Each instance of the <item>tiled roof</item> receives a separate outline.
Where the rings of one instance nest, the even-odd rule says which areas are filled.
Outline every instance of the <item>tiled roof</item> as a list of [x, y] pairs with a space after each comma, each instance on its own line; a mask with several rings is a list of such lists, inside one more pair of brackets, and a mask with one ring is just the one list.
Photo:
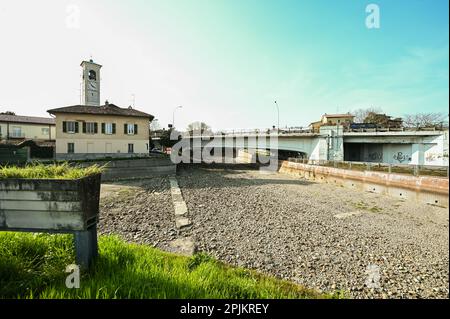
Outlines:
[[51, 118], [36, 117], [28, 116], [22, 116], [12, 115], [0, 114], [0, 122], [20, 123], [37, 124], [54, 125], [55, 123], [55, 119]]
[[323, 117], [355, 117], [351, 114], [350, 114], [346, 113], [348, 114], [324, 114]]
[[102, 106], [97, 106], [77, 105], [64, 107], [53, 109], [46, 111], [51, 114], [64, 113], [84, 114], [107, 115], [125, 116], [136, 117], [144, 117], [153, 120], [154, 116], [147, 113], [130, 108], [121, 108], [113, 104], [107, 104]]

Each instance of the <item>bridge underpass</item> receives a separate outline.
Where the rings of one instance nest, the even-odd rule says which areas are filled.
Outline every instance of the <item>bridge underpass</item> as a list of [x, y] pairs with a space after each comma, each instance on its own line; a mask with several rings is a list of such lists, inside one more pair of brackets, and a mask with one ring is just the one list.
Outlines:
[[349, 161], [399, 164], [441, 166], [448, 166], [448, 131], [419, 131], [359, 133], [345, 133], [334, 127], [325, 127], [318, 133], [288, 134], [271, 134], [240, 136], [229, 135], [213, 136], [186, 136], [173, 151], [178, 152], [183, 148], [200, 149], [233, 149], [235, 155], [237, 150], [267, 150], [278, 151], [278, 155], [283, 159], [289, 157], [295, 157], [307, 159], [311, 161]]

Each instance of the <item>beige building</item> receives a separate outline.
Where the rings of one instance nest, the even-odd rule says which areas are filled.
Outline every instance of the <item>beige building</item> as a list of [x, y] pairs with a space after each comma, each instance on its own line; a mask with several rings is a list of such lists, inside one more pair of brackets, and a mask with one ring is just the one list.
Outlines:
[[353, 122], [354, 116], [349, 113], [345, 114], [324, 114], [321, 119], [322, 125], [349, 125]]
[[109, 157], [125, 157], [149, 155], [150, 122], [153, 120], [153, 116], [130, 107], [122, 108], [107, 102], [103, 105], [99, 106], [100, 92], [100, 70], [102, 66], [91, 61], [82, 61], [83, 74], [82, 79], [82, 104], [47, 110], [51, 115], [55, 116], [56, 124], [56, 159], [83, 159]]
[[53, 118], [49, 118], [25, 116], [21, 116], [5, 114], [0, 114], [0, 140], [5, 141], [30, 140], [41, 141], [50, 141], [55, 140], [55, 121]]
[[149, 155], [149, 124], [154, 117], [146, 113], [133, 109], [127, 108], [121, 108], [112, 104], [106, 104], [102, 106], [91, 106], [81, 105], [71, 106], [48, 110], [48, 112], [56, 117], [56, 158], [73, 159], [97, 158], [109, 156], [116, 157], [143, 155]]
[[313, 130], [314, 131], [319, 131], [321, 126], [333, 126], [337, 125], [348, 126], [353, 123], [354, 119], [354, 116], [349, 113], [343, 114], [327, 114], [325, 113], [322, 117], [320, 121], [313, 122], [309, 125]]

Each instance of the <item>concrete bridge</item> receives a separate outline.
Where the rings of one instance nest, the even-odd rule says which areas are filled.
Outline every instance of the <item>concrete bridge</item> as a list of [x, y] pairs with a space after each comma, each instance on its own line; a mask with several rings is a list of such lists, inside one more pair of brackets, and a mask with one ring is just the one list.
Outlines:
[[363, 132], [345, 132], [342, 127], [332, 126], [321, 127], [320, 132], [315, 133], [309, 132], [299, 132], [279, 134], [275, 131], [268, 131], [264, 133], [248, 133], [216, 134], [197, 136], [183, 136], [182, 141], [183, 147], [207, 149], [231, 149], [235, 150], [244, 149], [276, 150], [280, 153], [287, 153], [294, 157], [299, 157], [311, 160], [349, 161], [398, 164], [437, 166], [448, 166], [449, 142], [448, 130], [431, 130], [385, 131]]

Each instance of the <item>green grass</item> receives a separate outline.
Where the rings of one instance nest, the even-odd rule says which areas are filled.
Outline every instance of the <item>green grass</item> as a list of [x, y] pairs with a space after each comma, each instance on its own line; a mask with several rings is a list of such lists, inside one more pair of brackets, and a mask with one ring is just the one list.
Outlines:
[[227, 266], [204, 254], [197, 254], [190, 258], [164, 252], [146, 245], [129, 244], [113, 236], [99, 236], [99, 256], [90, 271], [82, 274], [79, 289], [68, 289], [65, 285], [66, 275], [65, 270], [67, 265], [75, 263], [71, 235], [57, 235], [22, 233], [0, 233], [0, 298], [113, 298], [239, 298], [333, 298], [344, 297], [339, 291], [333, 295], [320, 294], [287, 281], [283, 281], [246, 269]]
[[0, 167], [0, 179], [14, 178], [35, 179], [76, 179], [100, 173], [103, 171], [104, 167], [94, 165], [85, 168], [81, 167], [71, 166], [67, 163], [56, 164], [52, 165], [47, 165], [36, 163], [38, 164], [30, 164], [23, 167], [15, 166], [4, 166]]
[[357, 202], [353, 203], [354, 206], [359, 209], [366, 210], [370, 211], [374, 213], [382, 212], [383, 210], [383, 209], [375, 205], [375, 206], [370, 207], [369, 204], [366, 203], [362, 201]]

